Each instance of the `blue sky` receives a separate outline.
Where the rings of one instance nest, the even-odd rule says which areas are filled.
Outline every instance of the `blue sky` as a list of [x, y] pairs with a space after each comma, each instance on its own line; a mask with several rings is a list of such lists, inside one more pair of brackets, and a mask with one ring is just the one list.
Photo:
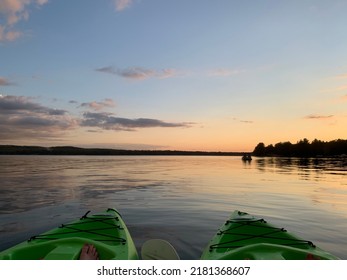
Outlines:
[[347, 1], [293, 1], [177, 0], [173, 1], [147, 0], [83, 0], [68, 1], [46, 0], [0, 0], [0, 144], [65, 145], [136, 148], [241, 151], [251, 151], [258, 142], [273, 143], [287, 140], [294, 142], [303, 138], [329, 140], [347, 137], [347, 39], [345, 28], [347, 24]]

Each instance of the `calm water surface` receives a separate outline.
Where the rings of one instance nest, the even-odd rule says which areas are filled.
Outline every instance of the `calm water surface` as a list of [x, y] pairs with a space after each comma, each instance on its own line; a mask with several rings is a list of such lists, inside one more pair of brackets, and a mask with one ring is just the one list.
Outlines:
[[245, 211], [260, 216], [308, 240], [343, 259], [347, 259], [347, 159], [318, 159], [256, 158], [250, 163], [243, 163], [239, 157], [231, 157], [127, 156], [116, 157], [62, 156], [0, 156], [0, 250], [4, 249], [37, 234], [81, 216], [88, 210], [95, 212], [111, 207], [119, 210], [128, 226], [138, 250], [146, 239], [161, 238], [170, 241], [183, 259], [197, 259], [206, 245], [217, 229], [228, 217], [233, 210]]

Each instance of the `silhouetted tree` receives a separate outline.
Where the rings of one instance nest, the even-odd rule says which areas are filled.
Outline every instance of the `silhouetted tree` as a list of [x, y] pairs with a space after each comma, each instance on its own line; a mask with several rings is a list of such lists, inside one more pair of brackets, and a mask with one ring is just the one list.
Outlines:
[[275, 153], [275, 147], [271, 144], [267, 146], [266, 145], [265, 152], [267, 155], [274, 155]]
[[312, 155], [316, 156], [319, 155], [328, 155], [327, 150], [326, 146], [327, 146], [325, 142], [315, 139], [314, 139], [311, 144], [311, 151]]
[[264, 156], [266, 155], [265, 144], [261, 142], [261, 143], [258, 144], [255, 148], [253, 152], [254, 155], [257, 156]]
[[304, 138], [303, 140], [298, 141], [296, 145], [294, 145], [293, 150], [295, 156], [297, 156], [306, 157], [311, 156], [311, 149], [310, 144], [308, 139]]
[[332, 156], [333, 155], [347, 154], [347, 140], [337, 139], [339, 140], [336, 140], [329, 142], [329, 152]]
[[275, 147], [275, 153], [279, 155], [286, 156], [292, 156], [292, 146], [291, 142], [287, 141], [288, 142], [282, 142], [275, 144], [274, 149]]

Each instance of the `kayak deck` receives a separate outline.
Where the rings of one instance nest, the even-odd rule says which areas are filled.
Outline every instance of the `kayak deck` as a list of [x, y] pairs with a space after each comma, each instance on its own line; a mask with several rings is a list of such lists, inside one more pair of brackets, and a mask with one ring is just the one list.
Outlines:
[[29, 240], [19, 244], [0, 253], [0, 259], [19, 259], [23, 260], [34, 259], [66, 260], [73, 259], [78, 259], [82, 248], [84, 244], [93, 244], [96, 248], [99, 254], [99, 259], [116, 259], [121, 260], [138, 259], [137, 251], [127, 228], [119, 213], [113, 209], [108, 209], [104, 212], [89, 216], [89, 211], [77, 221], [61, 225], [60, 227], [30, 238]]
[[260, 219], [243, 212], [235, 211], [208, 244], [202, 254], [201, 259], [227, 260], [254, 259], [274, 260], [277, 259], [290, 259], [294, 260], [307, 259], [339, 259], [315, 246], [311, 241], [303, 240], [288, 232], [283, 228], [279, 228], [267, 223], [264, 219]]

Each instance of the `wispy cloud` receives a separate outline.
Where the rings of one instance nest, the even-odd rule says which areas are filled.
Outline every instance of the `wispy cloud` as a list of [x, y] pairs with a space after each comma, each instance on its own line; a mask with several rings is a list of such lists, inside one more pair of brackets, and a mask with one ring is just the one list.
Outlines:
[[321, 120], [330, 119], [334, 117], [334, 115], [323, 115], [311, 114], [306, 116], [305, 115], [304, 119], [310, 119]]
[[0, 25], [0, 42], [9, 41], [13, 41], [20, 37], [22, 34], [23, 33], [15, 30], [13, 30], [10, 29], [6, 26], [4, 26]]
[[32, 100], [32, 98], [22, 96], [0, 95], [0, 139], [5, 140], [11, 139], [16, 140], [22, 138], [48, 138], [64, 134], [68, 130], [76, 128], [78, 122], [75, 118], [70, 116], [66, 110], [52, 108], [44, 106]]
[[0, 41], [13, 41], [20, 37], [23, 33], [20, 31], [16, 30], [15, 25], [21, 21], [28, 20], [30, 12], [29, 11], [31, 6], [42, 6], [49, 2], [47, 0], [2, 0], [0, 3], [0, 14], [5, 18], [3, 23], [0, 22]]
[[152, 78], [158, 78], [163, 79], [175, 76], [178, 72], [174, 69], [169, 69], [171, 68], [159, 70], [151, 69], [140, 67], [135, 67], [122, 69], [113, 67], [112, 66], [109, 66], [105, 67], [94, 69], [99, 72], [106, 73], [118, 76], [126, 79], [135, 80], [144, 80]]
[[239, 122], [249, 124], [251, 124], [255, 122], [251, 120], [238, 119], [240, 118], [234, 117], [233, 120]]
[[9, 80], [10, 79], [4, 77], [0, 77], [0, 86], [10, 86], [15, 84]]
[[233, 69], [225, 68], [220, 68], [204, 71], [183, 70], [179, 70], [172, 68], [157, 69], [153, 69], [142, 67], [138, 67], [118, 68], [111, 66], [106, 66], [95, 69], [95, 71], [109, 74], [131, 80], [146, 80], [152, 78], [163, 79], [180, 76], [183, 77], [195, 75], [201, 76], [216, 77], [229, 77], [241, 74], [247, 72], [244, 70]]
[[116, 11], [122, 11], [131, 6], [133, 2], [133, 0], [113, 0], [114, 2], [114, 6], [115, 4]]
[[240, 120], [240, 122], [250, 124], [254, 123], [254, 121], [248, 120]]
[[92, 109], [96, 111], [99, 111], [105, 108], [114, 108], [115, 106], [115, 102], [111, 99], [105, 99], [102, 101], [95, 101], [84, 103], [81, 104], [80, 107], [84, 107]]
[[103, 112], [97, 113], [89, 112], [85, 112], [83, 116], [84, 118], [81, 123], [81, 126], [92, 127], [96, 127], [101, 128], [107, 130], [112, 130], [135, 131], [136, 129], [143, 128], [166, 127], [166, 128], [181, 127], [189, 127], [193, 124], [185, 122], [180, 123], [168, 122], [156, 119], [144, 118], [131, 119], [127, 118], [116, 117], [112, 114]]

